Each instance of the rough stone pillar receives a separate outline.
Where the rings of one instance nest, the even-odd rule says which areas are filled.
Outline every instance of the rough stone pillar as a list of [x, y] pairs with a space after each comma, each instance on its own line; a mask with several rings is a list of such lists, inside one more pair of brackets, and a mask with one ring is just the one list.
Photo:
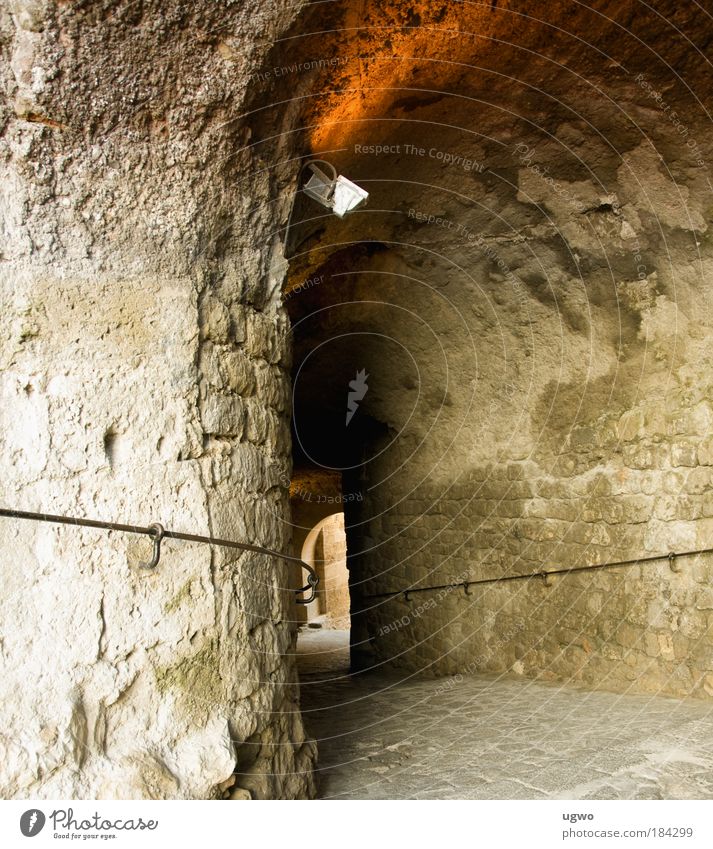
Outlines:
[[[169, 527], [287, 549], [289, 465], [289, 343], [279, 293], [281, 248], [275, 235], [283, 210], [265, 164], [258, 163], [239, 115], [264, 51], [296, 14], [296, 4], [270, 0], [257, 11], [249, 4], [201, 2], [98, 2], [80, 5], [18, 0], [0, 11], [3, 78], [9, 95], [0, 119], [2, 209], [1, 306], [0, 503], [6, 506], [141, 524], [159, 520]], [[293, 663], [288, 568], [273, 559], [167, 541], [157, 572], [137, 570], [151, 545], [138, 537], [2, 519], [0, 540], [3, 557], [1, 649], [4, 701], [0, 734], [0, 794], [4, 797], [151, 797], [200, 798], [221, 796], [232, 781], [258, 797], [311, 795], [313, 744], [304, 742]]]

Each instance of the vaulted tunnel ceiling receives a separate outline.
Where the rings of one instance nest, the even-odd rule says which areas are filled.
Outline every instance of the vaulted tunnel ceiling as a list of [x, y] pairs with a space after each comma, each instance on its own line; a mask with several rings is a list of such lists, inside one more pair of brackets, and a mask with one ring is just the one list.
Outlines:
[[[655, 279], [656, 292], [685, 304], [687, 276], [680, 269], [693, 269], [706, 238], [713, 196], [701, 164], [709, 147], [712, 67], [707, 57], [713, 26], [709, 12], [675, 4], [607, 3], [422, 3], [376, 7], [372, 3], [310, 3], [286, 37], [278, 42], [263, 74], [259, 107], [253, 114], [253, 144], [270, 148], [281, 193], [288, 195], [295, 180], [296, 155], [324, 157], [370, 193], [369, 205], [341, 221], [311, 202], [300, 203], [290, 239], [294, 242], [286, 293], [295, 339], [295, 417], [298, 449], [310, 442], [309, 461], [334, 467], [352, 462], [360, 437], [340, 429], [349, 379], [362, 367], [373, 377], [361, 411], [380, 432], [379, 451], [397, 434], [404, 457], [437, 457], [461, 444], [470, 457], [485, 433], [519, 435], [526, 409], [541, 452], [553, 451], [587, 404], [603, 408], [632, 400], [647, 353], [640, 334], [641, 306], [634, 295], [622, 297], [621, 285]], [[478, 407], [502, 385], [512, 397], [476, 425]], [[571, 379], [579, 368], [587, 379]], [[674, 364], [675, 349], [664, 355]]]

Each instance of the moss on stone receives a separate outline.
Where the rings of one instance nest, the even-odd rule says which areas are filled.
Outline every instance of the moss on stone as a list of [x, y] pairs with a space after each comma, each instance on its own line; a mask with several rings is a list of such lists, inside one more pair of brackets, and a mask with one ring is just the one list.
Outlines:
[[191, 592], [190, 592], [193, 581], [193, 579], [189, 579], [173, 597], [164, 606], [164, 613], [169, 614], [179, 609], [183, 602], [191, 597]]
[[213, 640], [195, 654], [184, 657], [176, 664], [155, 669], [155, 675], [159, 693], [173, 691], [179, 693], [190, 713], [203, 713], [211, 706], [220, 700], [222, 692], [222, 682], [218, 671], [219, 663], [219, 649], [217, 641]]

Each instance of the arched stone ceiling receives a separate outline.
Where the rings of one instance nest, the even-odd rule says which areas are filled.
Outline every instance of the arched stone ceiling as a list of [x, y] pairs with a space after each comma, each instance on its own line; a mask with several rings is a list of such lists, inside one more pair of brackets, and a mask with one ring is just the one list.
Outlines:
[[[342, 419], [345, 389], [357, 360], [389, 375], [371, 389], [363, 411], [409, 445], [406, 422], [433, 421], [428, 409], [439, 410], [439, 424], [418, 429], [415, 445], [431, 445], [435, 436], [466, 426], [466, 444], [479, 441], [470, 426], [470, 383], [514, 386], [523, 405], [541, 422], [552, 422], [547, 374], [565, 406], [553, 415], [568, 422], [585, 392], [600, 406], [623, 404], [641, 387], [641, 305], [621, 297], [621, 285], [655, 279], [656, 292], [683, 306], [705, 250], [713, 197], [709, 176], [713, 67], [709, 58], [713, 21], [710, 11], [696, 3], [514, 3], [498, 2], [379, 4], [364, 2], [309, 3], [273, 50], [256, 85], [251, 142], [275, 172], [285, 204], [292, 193], [300, 160], [321, 156], [370, 192], [369, 205], [340, 221], [312, 202], [297, 204], [285, 298], [294, 325], [296, 421], [317, 421], [333, 430]], [[562, 364], [589, 364], [589, 376], [564, 389]], [[516, 418], [490, 422], [494, 433], [518, 426]], [[326, 430], [317, 428], [312, 442], [327, 445]], [[323, 361], [310, 378], [305, 376], [320, 355]], [[557, 445], [560, 433], [538, 444]]]

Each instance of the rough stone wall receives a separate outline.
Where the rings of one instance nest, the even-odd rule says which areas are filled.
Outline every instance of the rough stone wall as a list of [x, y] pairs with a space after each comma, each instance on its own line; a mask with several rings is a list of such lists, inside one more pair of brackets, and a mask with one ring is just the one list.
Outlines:
[[[536, 204], [553, 221], [554, 241], [541, 229], [533, 258], [523, 254], [521, 238], [491, 238], [462, 260], [447, 246], [449, 228], [423, 221], [417, 241], [453, 261], [458, 273], [440, 263], [419, 272], [426, 285], [409, 289], [407, 303], [397, 287], [379, 280], [379, 272], [417, 274], [401, 257], [372, 260], [373, 278], [350, 288], [349, 299], [390, 305], [365, 309], [373, 332], [387, 334], [391, 342], [344, 356], [371, 374], [363, 410], [388, 425], [401, 450], [386, 451], [383, 439], [369, 446], [360, 486], [365, 495], [350, 517], [353, 580], [364, 594], [530, 572], [710, 547], [713, 542], [711, 427], [713, 416], [710, 340], [713, 303], [706, 282], [713, 268], [700, 201], [703, 187], [677, 184], [689, 203], [676, 205], [671, 183], [656, 200], [669, 210], [667, 254], [636, 219], [647, 211], [632, 194], [623, 174], [600, 195], [590, 183], [568, 180], [551, 160], [550, 169], [579, 207], [603, 207], [593, 225], [549, 195], [537, 196], [528, 168], [519, 168], [516, 203]], [[377, 662], [388, 661], [430, 674], [501, 671], [639, 691], [713, 695], [713, 560], [706, 555], [678, 560], [675, 573], [666, 562], [537, 580], [415, 594], [408, 600], [363, 599], [358, 643], [367, 640]], [[643, 184], [658, 179], [658, 164], [639, 146], [626, 157]], [[582, 253], [583, 272], [573, 274], [554, 240]], [[682, 230], [701, 239], [699, 257], [686, 257]], [[480, 232], [466, 211], [457, 219], [438, 211], [443, 220], [455, 220], [469, 232]], [[599, 248], [586, 231], [601, 226], [606, 246]], [[466, 277], [476, 281], [466, 295], [455, 288]], [[408, 207], [430, 211], [428, 198]], [[406, 347], [410, 356], [399, 355], [395, 341]], [[335, 340], [343, 330], [338, 324], [330, 330]], [[638, 230], [629, 240], [627, 222]]]
[[[284, 199], [251, 143], [240, 112], [265, 52], [299, 10], [293, 3], [114, 2], [68, 4], [18, 0], [0, 7], [3, 80], [7, 93], [0, 118], [2, 209], [1, 311], [0, 500], [5, 506], [141, 524], [158, 521], [173, 529], [221, 536], [289, 550], [289, 340], [279, 293], [282, 273], [276, 223], [284, 218]], [[3, 576], [1, 629], [2, 727], [0, 731], [0, 796], [15, 798], [220, 798], [238, 789], [236, 797], [303, 797], [313, 794], [314, 744], [304, 739], [292, 652], [294, 642], [288, 569], [273, 559], [166, 541], [158, 570], [149, 574], [136, 567], [151, 551], [146, 538], [4, 520], [0, 524]]]
[[323, 570], [324, 574], [325, 612], [330, 627], [341, 628], [349, 628], [350, 601], [346, 563], [346, 543], [343, 513], [337, 513], [330, 517], [325, 523], [322, 529], [324, 558]]

